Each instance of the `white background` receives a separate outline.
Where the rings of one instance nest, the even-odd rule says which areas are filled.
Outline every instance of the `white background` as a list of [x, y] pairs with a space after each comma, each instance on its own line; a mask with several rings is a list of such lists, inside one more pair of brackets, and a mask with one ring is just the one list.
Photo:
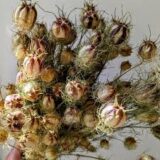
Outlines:
[[[123, 5], [123, 11], [129, 11], [132, 16], [132, 20], [134, 27], [132, 31], [131, 43], [136, 45], [140, 43], [144, 36], [149, 35], [148, 24], [149, 24], [152, 31], [152, 38], [155, 40], [160, 32], [160, 0], [95, 0], [95, 2], [98, 6], [99, 9], [104, 10], [110, 14], [114, 13], [114, 9], [117, 8], [117, 15], [121, 13], [121, 9]], [[16, 60], [12, 52], [11, 47], [11, 37], [13, 33], [14, 28], [12, 24], [12, 14], [13, 10], [17, 5], [19, 1], [17, 0], [1, 0], [0, 3], [0, 84], [4, 85], [10, 82], [14, 82], [16, 73]], [[114, 141], [116, 140], [111, 141], [111, 146], [110, 150], [100, 150], [98, 154], [102, 155], [107, 158], [108, 156], [112, 160], [134, 160], [138, 159], [138, 155], [139, 155], [143, 152], [149, 153], [153, 155], [159, 160], [160, 158], [160, 154], [159, 150], [160, 146], [160, 142], [145, 132], [137, 139], [139, 144], [137, 150], [133, 151], [128, 151], [124, 149], [123, 144], [119, 141]], [[55, 12], [57, 11], [55, 5], [56, 4], [61, 7], [64, 6], [65, 10], [69, 12], [72, 9], [76, 7], [82, 7], [84, 1], [80, 0], [40, 0], [37, 2], [47, 10]], [[45, 13], [39, 10], [39, 16], [38, 20], [41, 21], [47, 22], [49, 28], [54, 20], [54, 18], [51, 14]], [[0, 156], [1, 157], [5, 156], [3, 152]], [[116, 70], [109, 74], [115, 74]], [[132, 57], [134, 60], [134, 52]], [[74, 14], [71, 15], [74, 17]]]

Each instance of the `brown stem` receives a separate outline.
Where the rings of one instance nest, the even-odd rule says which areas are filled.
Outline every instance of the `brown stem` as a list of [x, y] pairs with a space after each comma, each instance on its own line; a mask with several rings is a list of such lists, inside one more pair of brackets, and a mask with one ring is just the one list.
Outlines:
[[101, 160], [106, 160], [106, 159], [98, 157], [91, 156], [87, 155], [77, 154], [61, 154], [58, 156], [66, 156], [64, 155], [69, 156], [83, 157], [92, 159]]
[[117, 81], [118, 80], [123, 76], [132, 70], [138, 67], [143, 64], [143, 61], [140, 62], [140, 63], [129, 69], [125, 72], [119, 75], [114, 81]]

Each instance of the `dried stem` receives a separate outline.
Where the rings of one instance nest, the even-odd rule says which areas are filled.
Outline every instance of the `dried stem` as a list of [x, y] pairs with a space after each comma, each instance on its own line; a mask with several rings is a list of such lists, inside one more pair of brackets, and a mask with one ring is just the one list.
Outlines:
[[77, 154], [61, 154], [58, 156], [70, 156], [81, 157], [93, 159], [100, 160], [107, 160], [105, 159], [100, 157], [96, 157], [87, 155]]

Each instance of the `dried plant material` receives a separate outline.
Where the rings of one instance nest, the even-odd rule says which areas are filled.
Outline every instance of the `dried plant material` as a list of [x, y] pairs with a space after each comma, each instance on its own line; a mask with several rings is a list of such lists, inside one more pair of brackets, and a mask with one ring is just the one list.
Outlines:
[[120, 68], [121, 68], [121, 72], [123, 72], [131, 68], [132, 66], [130, 62], [128, 61], [124, 61], [123, 63], [122, 61]]
[[124, 142], [124, 146], [129, 150], [133, 150], [136, 149], [137, 145], [137, 143], [134, 137], [129, 137], [125, 138]]
[[150, 155], [146, 154], [144, 154], [138, 159], [141, 160], [155, 160], [155, 158]]
[[150, 60], [154, 58], [156, 56], [157, 52], [157, 48], [156, 43], [150, 40], [145, 40], [147, 41], [143, 41], [143, 42], [139, 48], [138, 54], [142, 57], [142, 59], [146, 60]]
[[101, 148], [108, 149], [109, 149], [110, 145], [108, 140], [104, 139], [103, 138], [100, 142], [100, 144]]
[[[105, 63], [111, 63], [120, 56], [123, 58], [131, 55], [133, 46], [129, 44], [129, 40], [131, 29], [128, 12], [120, 17], [113, 16], [112, 21], [107, 21], [104, 15], [105, 11], [98, 10], [96, 5], [91, 2], [85, 2], [81, 10], [80, 21], [81, 25], [79, 26], [71, 21], [70, 16], [75, 9], [74, 9], [67, 15], [64, 10], [57, 6], [58, 11], [58, 15], [41, 7], [38, 2], [34, 3], [23, 0], [21, 4], [16, 9], [13, 18], [17, 32], [13, 37], [12, 46], [18, 62], [18, 72], [16, 78], [16, 84], [9, 84], [6, 88], [7, 97], [0, 95], [0, 116], [1, 120], [0, 135], [0, 143], [5, 144], [8, 138], [13, 137], [20, 146], [26, 160], [45, 160], [43, 159], [55, 160], [63, 156], [83, 157], [87, 159], [105, 160], [108, 158], [95, 157], [91, 155], [86, 155], [74, 153], [79, 148], [91, 152], [96, 152], [97, 148], [91, 143], [95, 140], [100, 141], [100, 146], [105, 149], [109, 149], [110, 145], [108, 141], [114, 138], [113, 133], [127, 129], [128, 133], [136, 128], [144, 129], [151, 128], [151, 132], [155, 137], [160, 138], [160, 129], [159, 125], [155, 126], [155, 123], [158, 123], [160, 115], [160, 102], [159, 98], [160, 88], [159, 86], [160, 76], [159, 66], [150, 72], [146, 79], [139, 76], [135, 78], [132, 74], [130, 81], [125, 81], [121, 80], [122, 76], [139, 66], [146, 60], [152, 60], [157, 54], [157, 41], [145, 40], [139, 48], [138, 54], [143, 60], [141, 63], [134, 66], [127, 60], [123, 60], [120, 67], [121, 71], [117, 76], [109, 80], [111, 72], [105, 77], [106, 82], [103, 85], [99, 80], [101, 73], [109, 66]], [[43, 11], [55, 15], [55, 20], [49, 30], [44, 22], [37, 22], [37, 7]], [[127, 137], [124, 142], [124, 145], [128, 150], [135, 149], [137, 144], [136, 137]], [[153, 156], [145, 155], [139, 160], [154, 160]]]
[[17, 7], [13, 16], [13, 20], [15, 24], [20, 31], [24, 31], [25, 32], [31, 30], [37, 18], [37, 12], [35, 6], [31, 4], [27, 4], [25, 0], [23, 3], [22, 1], [22, 4]]

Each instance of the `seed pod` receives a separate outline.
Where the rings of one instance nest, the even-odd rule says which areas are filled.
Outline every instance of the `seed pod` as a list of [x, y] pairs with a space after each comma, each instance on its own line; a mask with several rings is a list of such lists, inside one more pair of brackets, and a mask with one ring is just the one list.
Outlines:
[[113, 21], [112, 19], [112, 24], [109, 35], [110, 35], [111, 40], [114, 45], [119, 45], [126, 41], [128, 39], [130, 31], [129, 28], [128, 24], [124, 23], [125, 22], [121, 22], [119, 21], [114, 19]]
[[35, 23], [35, 24], [32, 30], [32, 37], [38, 39], [43, 39], [47, 34], [47, 28], [45, 24], [43, 23], [37, 23], [39, 22]]
[[126, 115], [123, 107], [121, 106], [116, 102], [114, 103], [106, 103], [101, 106], [99, 112], [99, 122], [103, 124], [105, 126], [111, 128], [117, 128], [123, 126], [126, 121]]
[[23, 62], [24, 59], [28, 52], [28, 49], [23, 45], [21, 44], [17, 46], [14, 51], [15, 55], [15, 57], [16, 57], [18, 61]]
[[122, 61], [120, 68], [121, 68], [121, 72], [123, 72], [131, 68], [132, 66], [130, 62], [128, 61], [124, 61], [123, 63]]
[[35, 81], [29, 81], [31, 82], [27, 82], [22, 85], [22, 90], [21, 88], [22, 93], [22, 97], [26, 100], [33, 102], [37, 101], [39, 99], [42, 92], [42, 89], [39, 83]]
[[156, 56], [157, 52], [157, 47], [155, 43], [156, 42], [154, 42], [150, 40], [145, 40], [147, 41], [143, 41], [143, 42], [140, 46], [138, 51], [138, 55], [143, 59], [146, 60], [150, 60], [154, 58]]
[[45, 151], [45, 158], [49, 160], [56, 160], [58, 156], [58, 152], [57, 152], [56, 148], [52, 147], [48, 147]]
[[36, 130], [40, 129], [41, 124], [40, 123], [40, 119], [36, 117], [32, 116], [28, 118], [26, 118], [26, 121], [23, 128], [23, 132], [25, 132], [29, 130], [34, 131], [38, 131]]
[[52, 27], [52, 31], [54, 38], [56, 41], [65, 45], [67, 45], [73, 42], [76, 38], [76, 32], [74, 28], [72, 23], [67, 19], [63, 17], [59, 17], [61, 18], [57, 18], [55, 22], [53, 23]]
[[58, 75], [56, 70], [50, 67], [47, 67], [43, 68], [40, 75], [42, 80], [43, 81], [47, 83], [51, 82], [52, 81], [57, 79]]
[[5, 104], [4, 104], [6, 109], [14, 109], [18, 108], [19, 109], [23, 107], [23, 100], [19, 94], [11, 94], [13, 95], [8, 95], [5, 99]]
[[96, 126], [98, 122], [98, 120], [96, 114], [93, 112], [85, 112], [82, 117], [83, 118], [83, 122], [84, 126], [86, 126], [88, 128], [94, 129]]
[[63, 123], [67, 125], [76, 125], [80, 123], [81, 117], [81, 113], [79, 109], [75, 107], [67, 107], [67, 108], [64, 113], [63, 119]]
[[16, 76], [16, 84], [18, 85], [23, 83], [24, 81], [25, 83], [25, 77], [23, 72], [21, 71], [19, 71]]
[[15, 24], [18, 29], [19, 30], [25, 32], [30, 31], [34, 25], [35, 22], [37, 18], [37, 12], [35, 6], [31, 4], [27, 4], [26, 2], [22, 2], [22, 4], [21, 4], [17, 7], [13, 16], [13, 20]]
[[63, 51], [62, 51], [60, 59], [60, 63], [63, 65], [67, 65], [72, 63], [74, 59], [74, 53], [71, 49], [67, 49]]
[[84, 28], [89, 29], [96, 29], [98, 27], [100, 20], [98, 13], [96, 10], [94, 5], [93, 4], [85, 3], [84, 6], [83, 10], [82, 8], [81, 18], [81, 22]]
[[56, 134], [52, 131], [50, 131], [43, 137], [42, 142], [43, 143], [48, 146], [52, 146], [57, 144], [57, 134]]
[[108, 140], [104, 139], [103, 138], [100, 142], [100, 144], [101, 148], [108, 149], [109, 149], [109, 147], [110, 145]]
[[139, 160], [155, 160], [155, 158], [153, 156], [145, 154], [144, 154], [140, 156]]
[[30, 39], [27, 34], [21, 33], [23, 32], [19, 32], [15, 34], [13, 38], [12, 43], [13, 49], [17, 48], [16, 47], [20, 45], [21, 47], [21, 45], [25, 48], [27, 48], [28, 47], [30, 43]]
[[1, 127], [0, 128], [0, 144], [3, 144], [7, 141], [8, 137], [8, 131], [5, 129]]
[[55, 103], [53, 98], [51, 97], [53, 96], [44, 96], [42, 100], [42, 110], [45, 112], [49, 112], [47, 113], [52, 112], [53, 112], [53, 111], [55, 108]]
[[25, 74], [27, 78], [34, 79], [38, 78], [40, 74], [41, 70], [41, 65], [42, 63], [40, 59], [36, 56], [32, 55], [33, 56], [27, 57], [25, 58], [23, 64], [23, 68], [24, 74]]
[[160, 139], [160, 125], [157, 125], [151, 128], [152, 135], [153, 134], [156, 138]]
[[25, 122], [25, 115], [20, 111], [16, 111], [9, 113], [7, 116], [7, 123], [8, 129], [12, 132], [20, 132]]
[[69, 101], [78, 101], [82, 99], [86, 94], [87, 90], [87, 84], [81, 82], [75, 81], [70, 81], [66, 84], [65, 88], [65, 92], [67, 96], [69, 99]]
[[48, 53], [47, 48], [47, 42], [46, 41], [42, 39], [39, 39], [35, 38], [37, 39], [32, 39], [31, 41], [30, 48], [30, 52], [31, 52], [38, 56], [39, 58], [39, 59], [43, 60], [46, 56], [48, 54], [47, 51]]
[[113, 98], [113, 97], [115, 94], [115, 90], [113, 86], [111, 85], [110, 85], [106, 84], [108, 85], [103, 85], [98, 88], [97, 95], [99, 101], [103, 103], [104, 102], [106, 102], [112, 98]]
[[61, 117], [59, 115], [53, 114], [46, 114], [43, 118], [43, 122], [41, 123], [43, 123], [45, 128], [49, 130], [51, 130], [55, 132], [57, 132], [61, 125]]
[[136, 138], [131, 137], [127, 137], [124, 141], [124, 145], [128, 150], [132, 150], [136, 149], [137, 145], [137, 143], [135, 139]]
[[62, 96], [62, 92], [64, 89], [65, 84], [63, 83], [59, 83], [61, 82], [57, 83], [53, 86], [52, 90], [53, 88], [53, 93], [55, 97], [60, 98]]
[[80, 50], [77, 56], [76, 62], [77, 62], [78, 67], [82, 68], [80, 69], [84, 69], [91, 68], [96, 62], [96, 50], [95, 46], [91, 45], [85, 45], [87, 46], [83, 46]]
[[8, 95], [15, 94], [16, 92], [16, 86], [13, 84], [9, 84], [5, 87], [6, 91], [7, 96]]
[[27, 148], [32, 148], [32, 149], [37, 147], [37, 146], [40, 142], [40, 138], [36, 133], [28, 132], [24, 134], [20, 137], [20, 138], [19, 142], [21, 147], [24, 148], [24, 147]]
[[125, 56], [123, 57], [130, 56], [132, 52], [132, 47], [130, 45], [126, 44], [122, 45], [121, 45], [119, 49], [119, 51], [120, 55]]

